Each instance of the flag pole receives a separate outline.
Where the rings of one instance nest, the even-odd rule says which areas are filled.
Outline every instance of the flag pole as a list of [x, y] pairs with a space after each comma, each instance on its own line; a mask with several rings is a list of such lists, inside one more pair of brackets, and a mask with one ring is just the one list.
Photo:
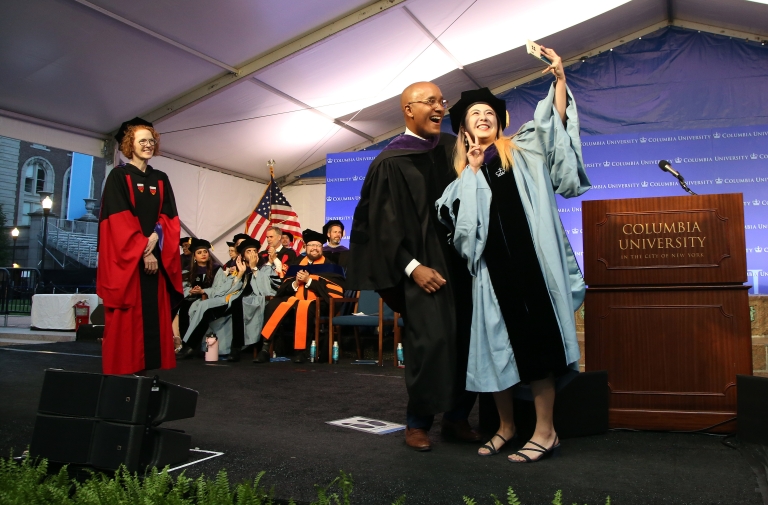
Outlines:
[[274, 176], [274, 171], [273, 167], [275, 163], [275, 159], [271, 159], [266, 162], [270, 171], [270, 207], [269, 216], [270, 226], [273, 226], [272, 210], [274, 199], [274, 183], [275, 185]]

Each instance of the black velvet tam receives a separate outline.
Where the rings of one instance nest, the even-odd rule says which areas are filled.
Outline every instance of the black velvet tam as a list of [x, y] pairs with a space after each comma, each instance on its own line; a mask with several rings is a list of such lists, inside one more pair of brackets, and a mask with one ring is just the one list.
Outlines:
[[327, 238], [325, 235], [310, 229], [305, 229], [302, 233], [302, 237], [305, 243], [308, 243], [314, 241], [319, 242], [322, 244], [326, 242]]
[[136, 117], [128, 121], [122, 123], [118, 131], [114, 137], [118, 144], [120, 145], [127, 132], [128, 128], [132, 126], [144, 126], [153, 127], [153, 124], [149, 122], [138, 117]]
[[259, 241], [250, 237], [248, 237], [242, 242], [237, 246], [237, 252], [242, 255], [247, 250], [245, 249], [254, 248], [258, 251], [262, 247]]
[[463, 123], [467, 111], [473, 104], [482, 103], [488, 104], [494, 110], [499, 122], [499, 131], [503, 131], [508, 126], [507, 119], [506, 102], [493, 95], [487, 87], [475, 90], [463, 91], [460, 99], [449, 111], [452, 129], [454, 133], [458, 134], [460, 128]]

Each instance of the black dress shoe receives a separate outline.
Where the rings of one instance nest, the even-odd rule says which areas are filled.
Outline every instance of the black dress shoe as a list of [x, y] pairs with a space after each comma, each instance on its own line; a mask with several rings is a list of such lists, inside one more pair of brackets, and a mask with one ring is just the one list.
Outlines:
[[183, 344], [181, 349], [176, 354], [176, 359], [178, 360], [189, 359], [193, 357], [195, 353], [195, 349], [193, 347]]
[[300, 364], [304, 363], [307, 361], [307, 357], [305, 352], [303, 351], [299, 351], [294, 357], [293, 359], [293, 363]]
[[450, 421], [444, 417], [441, 422], [441, 435], [448, 440], [452, 440], [468, 442], [478, 442], [482, 440], [482, 437], [479, 432], [472, 428], [466, 420], [454, 421]]
[[261, 350], [253, 361], [255, 363], [265, 363], [270, 361], [270, 358], [267, 350]]
[[238, 352], [231, 352], [227, 358], [226, 359], [227, 362], [239, 362], [241, 358], [240, 357], [240, 353]]

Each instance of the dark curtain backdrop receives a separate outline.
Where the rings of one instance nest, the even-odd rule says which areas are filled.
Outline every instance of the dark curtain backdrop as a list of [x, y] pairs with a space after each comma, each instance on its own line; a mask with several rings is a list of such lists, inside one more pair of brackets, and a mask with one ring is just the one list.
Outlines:
[[[673, 27], [669, 27], [617, 47], [566, 68], [567, 82], [577, 102], [582, 135], [591, 135], [768, 124], [768, 47], [756, 42]], [[510, 126], [506, 133], [514, 133], [519, 126], [532, 118], [535, 105], [546, 93], [552, 81], [551, 75], [504, 92], [499, 97], [506, 100], [510, 118]], [[566, 53], [568, 48], [554, 48]]]

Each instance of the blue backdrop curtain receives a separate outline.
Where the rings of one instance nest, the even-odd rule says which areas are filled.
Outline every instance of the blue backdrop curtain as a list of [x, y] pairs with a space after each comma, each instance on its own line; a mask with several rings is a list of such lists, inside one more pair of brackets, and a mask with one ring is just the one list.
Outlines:
[[[768, 47], [759, 43], [675, 27], [668, 27], [566, 68], [567, 83], [575, 96], [579, 111], [582, 135], [597, 135], [665, 130], [679, 130], [768, 124]], [[546, 76], [500, 94], [500, 98], [506, 100], [510, 118], [509, 135], [532, 117], [536, 103], [544, 97], [552, 81], [552, 76]], [[564, 54], [568, 48], [554, 48]]]

